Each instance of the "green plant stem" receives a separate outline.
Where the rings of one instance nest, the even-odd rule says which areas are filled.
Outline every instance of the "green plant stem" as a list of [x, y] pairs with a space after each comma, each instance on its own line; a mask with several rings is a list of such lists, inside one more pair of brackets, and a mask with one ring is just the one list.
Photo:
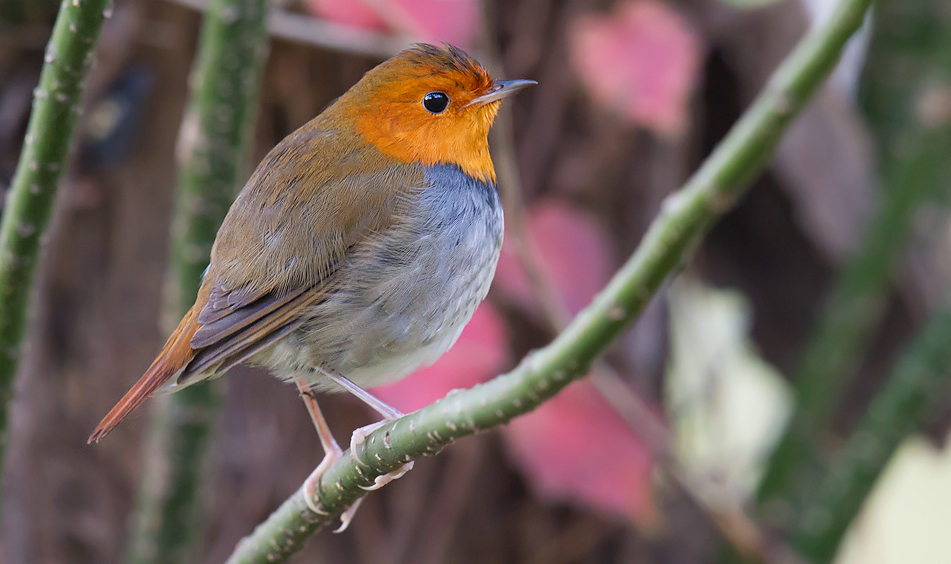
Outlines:
[[[862, 354], [882, 318], [897, 261], [911, 233], [917, 209], [943, 191], [949, 178], [948, 149], [951, 145], [951, 121], [945, 116], [928, 117], [922, 106], [930, 95], [944, 98], [951, 85], [948, 80], [951, 29], [939, 14], [947, 5], [933, 0], [885, 0], [876, 5], [875, 28], [866, 70], [863, 97], [872, 129], [877, 134], [882, 182], [882, 202], [867, 231], [858, 254], [845, 267], [793, 380], [797, 388], [797, 407], [769, 463], [757, 495], [764, 514], [771, 526], [785, 527], [794, 517], [799, 499], [815, 489], [825, 458], [817, 446], [843, 393], [856, 372]], [[900, 74], [884, 78], [881, 73], [895, 69], [904, 62], [911, 64]]]
[[378, 429], [324, 472], [314, 503], [324, 510], [319, 514], [308, 510], [302, 491], [298, 491], [238, 546], [227, 562], [245, 564], [282, 562], [299, 549], [306, 538], [329, 523], [366, 492], [360, 487], [372, 485], [375, 478], [397, 469], [410, 460], [435, 453], [452, 441], [502, 424], [529, 411], [576, 379], [585, 375], [594, 359], [638, 316], [658, 288], [715, 219], [725, 212], [767, 163], [783, 131], [835, 65], [846, 41], [860, 25], [871, 0], [843, 0], [827, 24], [809, 34], [775, 73], [760, 96], [681, 191], [668, 199], [636, 251], [598, 296], [549, 345], [527, 356], [514, 371], [469, 390], [458, 392]]
[[[195, 66], [192, 98], [184, 120], [180, 143], [190, 150], [180, 174], [172, 236], [167, 303], [169, 318], [180, 319], [194, 302], [216, 233], [246, 173], [249, 149], [256, 117], [261, 76], [267, 49], [266, 19], [267, 0], [213, 0], [205, 17]], [[152, 415], [146, 462], [133, 533], [126, 561], [140, 563], [179, 563], [196, 561], [202, 532], [200, 488], [209, 437], [217, 411], [220, 384], [216, 382], [188, 388], [167, 398]]]
[[858, 101], [875, 140], [881, 166], [886, 167], [895, 162], [901, 162], [908, 153], [905, 144], [907, 132], [920, 127], [922, 103], [926, 101], [927, 94], [944, 79], [951, 65], [949, 58], [949, 27], [948, 6], [946, 0], [878, 0], [872, 23], [872, 34], [858, 92]]
[[31, 290], [41, 247], [41, 240], [48, 224], [62, 171], [66, 168], [78, 117], [82, 109], [82, 97], [86, 79], [93, 61], [100, 30], [111, 9], [110, 0], [86, 0], [79, 2], [63, 0], [47, 49], [39, 83], [34, 92], [33, 108], [21, 155], [7, 198], [0, 229], [0, 458], [6, 445], [10, 403], [13, 392], [13, 382], [18, 368], [31, 297]]
[[886, 384], [871, 403], [866, 415], [845, 447], [839, 452], [818, 488], [814, 489], [794, 528], [792, 543], [797, 550], [816, 564], [824, 564], [832, 561], [846, 531], [865, 501], [882, 471], [904, 438], [921, 429], [936, 402], [946, 397], [951, 386], [951, 296], [937, 313], [902, 355]]

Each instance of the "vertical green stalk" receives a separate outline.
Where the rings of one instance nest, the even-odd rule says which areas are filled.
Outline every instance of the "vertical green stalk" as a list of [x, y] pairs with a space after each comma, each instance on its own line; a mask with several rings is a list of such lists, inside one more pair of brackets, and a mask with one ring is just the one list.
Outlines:
[[[256, 115], [261, 76], [267, 50], [266, 18], [268, 0], [212, 0], [204, 21], [197, 58], [193, 72], [193, 92], [179, 139], [190, 152], [180, 174], [172, 235], [167, 308], [176, 321], [189, 309], [195, 299], [217, 230], [244, 178]], [[127, 562], [180, 563], [196, 561], [202, 532], [200, 487], [207, 446], [217, 409], [219, 394], [216, 383], [205, 383], [170, 396], [153, 414], [145, 469]]]
[[47, 226], [55, 199], [59, 179], [67, 165], [78, 116], [82, 108], [82, 96], [86, 79], [95, 56], [95, 51], [101, 27], [111, 10], [111, 0], [63, 0], [47, 49], [39, 84], [34, 91], [33, 109], [19, 162], [7, 198], [0, 230], [0, 458], [6, 444], [10, 402], [25, 332], [33, 280], [40, 252], [42, 236]]
[[836, 406], [853, 376], [875, 329], [879, 326], [897, 262], [911, 232], [916, 209], [945, 190], [951, 169], [948, 149], [951, 145], [951, 120], [940, 104], [951, 87], [951, 27], [947, 15], [947, 3], [940, 0], [882, 0], [876, 4], [872, 37], [860, 95], [871, 129], [876, 136], [882, 185], [882, 202], [866, 233], [860, 251], [845, 267], [794, 378], [797, 388], [797, 407], [786, 432], [773, 455], [759, 490], [759, 502], [773, 525], [785, 526], [797, 511], [796, 501], [813, 490], [818, 482], [824, 457], [818, 446]]
[[872, 36], [858, 94], [858, 101], [875, 140], [881, 165], [886, 168], [891, 162], [900, 162], [908, 152], [903, 146], [908, 135], [924, 117], [920, 111], [929, 88], [935, 85], [929, 83], [932, 78], [940, 78], [951, 70], [948, 54], [949, 44], [948, 35], [951, 17], [946, 0], [879, 0], [872, 23]]
[[951, 296], [933, 318], [907, 349], [897, 364], [886, 384], [876, 396], [851, 439], [837, 455], [824, 478], [809, 498], [794, 527], [792, 543], [798, 552], [816, 564], [832, 562], [847, 529], [861, 508], [885, 466], [905, 437], [921, 429], [936, 402], [946, 397], [951, 386]]

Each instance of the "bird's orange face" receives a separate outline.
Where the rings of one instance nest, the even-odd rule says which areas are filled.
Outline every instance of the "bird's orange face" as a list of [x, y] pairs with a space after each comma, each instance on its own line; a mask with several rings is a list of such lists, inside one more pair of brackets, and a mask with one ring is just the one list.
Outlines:
[[441, 49], [430, 46], [417, 46], [373, 69], [350, 91], [357, 99], [348, 104], [358, 134], [385, 154], [404, 161], [430, 165], [441, 163], [455, 164], [472, 177], [494, 183], [495, 172], [488, 150], [487, 135], [498, 111], [502, 98], [523, 86], [493, 80], [485, 69], [463, 52], [455, 48]]

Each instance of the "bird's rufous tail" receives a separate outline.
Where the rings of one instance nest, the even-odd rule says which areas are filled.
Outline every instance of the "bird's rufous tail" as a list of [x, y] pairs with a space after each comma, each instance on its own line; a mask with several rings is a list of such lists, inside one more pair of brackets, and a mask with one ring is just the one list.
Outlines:
[[167, 341], [162, 350], [145, 373], [100, 422], [88, 440], [89, 443], [98, 442], [115, 427], [132, 411], [144, 402], [149, 396], [186, 366], [198, 352], [190, 347], [190, 340], [200, 326], [197, 320], [200, 308], [197, 304], [185, 316]]

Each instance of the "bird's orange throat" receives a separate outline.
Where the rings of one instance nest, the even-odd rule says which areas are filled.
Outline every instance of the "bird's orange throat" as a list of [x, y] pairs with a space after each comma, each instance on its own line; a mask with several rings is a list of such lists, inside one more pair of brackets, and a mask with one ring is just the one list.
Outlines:
[[487, 136], [499, 108], [500, 103], [490, 103], [480, 108], [470, 109], [461, 115], [449, 116], [444, 119], [434, 119], [429, 116], [422, 116], [416, 111], [403, 111], [399, 104], [377, 105], [370, 111], [365, 111], [355, 116], [355, 130], [363, 139], [374, 146], [382, 153], [398, 160], [430, 166], [438, 164], [451, 164], [459, 166], [463, 172], [475, 179], [493, 184], [497, 181], [495, 171], [488, 147]]
[[[482, 102], [477, 99], [493, 91], [497, 86], [487, 71], [463, 52], [450, 48], [443, 50], [429, 46], [422, 46], [405, 51], [371, 70], [327, 111], [328, 119], [351, 124], [359, 137], [385, 155], [399, 161], [427, 166], [446, 164], [458, 166], [465, 174], [477, 180], [495, 184], [495, 171], [488, 149], [487, 136], [501, 104], [500, 99]], [[440, 109], [436, 110], [424, 106], [424, 97], [431, 93], [440, 93], [450, 101]]]

